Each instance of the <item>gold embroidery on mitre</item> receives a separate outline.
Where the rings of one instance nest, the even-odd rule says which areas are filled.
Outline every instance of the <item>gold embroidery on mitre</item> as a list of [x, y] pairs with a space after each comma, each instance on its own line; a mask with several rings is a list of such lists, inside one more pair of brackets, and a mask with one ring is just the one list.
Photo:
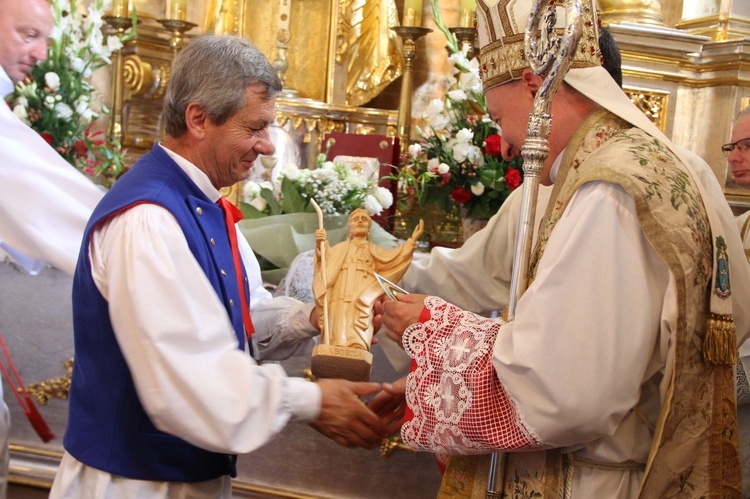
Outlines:
[[[480, 47], [479, 59], [480, 73], [485, 91], [495, 86], [520, 78], [523, 70], [529, 67], [524, 56], [524, 44], [525, 30], [532, 4], [531, 0], [477, 0], [477, 24], [476, 29]], [[588, 0], [582, 9], [583, 29], [571, 68], [581, 68], [602, 66], [602, 59], [598, 41], [598, 35], [600, 27], [596, 10]], [[564, 11], [557, 8], [557, 33], [561, 38], [564, 33]], [[560, 7], [564, 7], [565, 2], [554, 2]]]

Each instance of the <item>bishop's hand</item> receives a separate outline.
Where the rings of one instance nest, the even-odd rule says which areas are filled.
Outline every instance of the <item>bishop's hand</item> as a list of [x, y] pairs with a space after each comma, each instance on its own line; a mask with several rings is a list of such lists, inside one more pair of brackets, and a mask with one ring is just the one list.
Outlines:
[[387, 383], [383, 383], [383, 390], [368, 403], [368, 407], [379, 416], [388, 429], [389, 434], [393, 434], [400, 430], [403, 422], [406, 406], [406, 399], [405, 395], [406, 383], [406, 377], [402, 377], [391, 384]]
[[419, 318], [424, 308], [424, 301], [427, 295], [411, 294], [397, 294], [397, 300], [386, 300], [382, 302], [382, 314], [381, 319], [386, 331], [387, 336], [403, 347], [402, 342], [403, 335], [406, 328], [412, 324], [419, 322]]

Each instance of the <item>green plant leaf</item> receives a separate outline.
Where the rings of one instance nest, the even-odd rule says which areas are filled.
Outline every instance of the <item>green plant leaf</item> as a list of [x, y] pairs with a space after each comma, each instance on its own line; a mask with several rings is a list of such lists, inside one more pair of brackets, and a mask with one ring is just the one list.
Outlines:
[[313, 210], [312, 206], [309, 206], [310, 210], [307, 210], [309, 203], [299, 192], [292, 181], [285, 177], [284, 176], [281, 183], [282, 205], [284, 213], [292, 213], [309, 211]]
[[244, 202], [240, 202], [239, 207], [243, 215], [247, 219], [253, 219], [266, 217], [267, 215], [253, 206], [249, 204]]
[[283, 208], [281, 204], [276, 198], [274, 194], [270, 189], [262, 188], [260, 194], [263, 199], [267, 201], [269, 210], [271, 215], [279, 215], [283, 213]]

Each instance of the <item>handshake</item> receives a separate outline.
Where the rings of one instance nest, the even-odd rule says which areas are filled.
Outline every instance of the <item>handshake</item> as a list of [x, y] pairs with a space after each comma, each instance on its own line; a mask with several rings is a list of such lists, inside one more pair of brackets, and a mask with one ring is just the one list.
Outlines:
[[[405, 400], [405, 378], [401, 378], [392, 384], [386, 383], [382, 385], [375, 383], [353, 382], [335, 379], [322, 379], [317, 382], [322, 394], [321, 412], [317, 421], [310, 425], [319, 432], [343, 446], [348, 447], [374, 448], [380, 445], [381, 441], [398, 431], [402, 424], [406, 405]], [[365, 404], [360, 397], [374, 394], [383, 388], [369, 403]]]

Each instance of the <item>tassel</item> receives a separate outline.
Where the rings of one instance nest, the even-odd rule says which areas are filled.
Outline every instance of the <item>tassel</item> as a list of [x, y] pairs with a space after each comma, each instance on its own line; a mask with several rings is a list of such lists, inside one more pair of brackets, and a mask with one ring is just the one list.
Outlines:
[[46, 443], [54, 439], [55, 437], [51, 429], [42, 416], [28, 393], [24, 393], [24, 398], [27, 404], [24, 411], [29, 421], [36, 432], [42, 440]]
[[703, 345], [703, 351], [704, 361], [719, 365], [734, 365], [736, 361], [736, 330], [732, 315], [720, 315], [711, 313], [710, 317], [707, 322], [707, 327]]

